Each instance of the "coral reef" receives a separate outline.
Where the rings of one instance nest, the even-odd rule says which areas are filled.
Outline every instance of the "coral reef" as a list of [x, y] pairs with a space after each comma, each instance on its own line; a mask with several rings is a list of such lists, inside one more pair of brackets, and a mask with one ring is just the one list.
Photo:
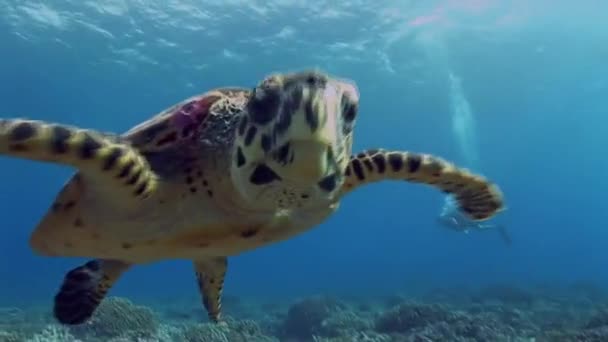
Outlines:
[[224, 323], [219, 325], [209, 323], [190, 300], [154, 303], [154, 308], [135, 304], [126, 298], [107, 297], [89, 321], [79, 326], [67, 327], [56, 324], [48, 311], [37, 308], [0, 308], [0, 342], [173, 342], [401, 342], [421, 342], [436, 341], [477, 342], [486, 341], [525, 342], [608, 341], [608, 299], [599, 288], [586, 284], [568, 288], [564, 292], [542, 290], [538, 291], [504, 285], [487, 287], [475, 291], [465, 290], [433, 289], [430, 294], [413, 296], [401, 295], [370, 298], [338, 298], [320, 295], [289, 302], [279, 301], [273, 302], [230, 297], [231, 307]]
[[334, 298], [323, 296], [308, 298], [297, 302], [290, 307], [287, 313], [287, 316], [282, 325], [280, 335], [286, 338], [308, 338], [314, 335], [322, 329], [322, 325], [325, 320], [344, 309], [345, 305]]
[[127, 337], [135, 340], [149, 338], [157, 335], [159, 324], [157, 314], [153, 312], [150, 308], [134, 305], [129, 299], [114, 297], [109, 297], [102, 302], [91, 319], [82, 325], [70, 327], [70, 332], [76, 337], [88, 341], [106, 341], [113, 338], [122, 338]]

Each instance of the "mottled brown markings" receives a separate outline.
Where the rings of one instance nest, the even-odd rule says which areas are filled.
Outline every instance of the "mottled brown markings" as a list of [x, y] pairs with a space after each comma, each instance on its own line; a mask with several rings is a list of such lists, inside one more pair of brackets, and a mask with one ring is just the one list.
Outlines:
[[335, 174], [324, 177], [320, 182], [319, 180], [318, 186], [322, 189], [328, 192], [332, 191], [336, 188], [337, 184], [337, 178], [336, 174]]
[[186, 103], [181, 106], [181, 111], [186, 112], [184, 113], [190, 114], [194, 108], [194, 106], [197, 101], [195, 100], [193, 100]]
[[[134, 143], [138, 145], [146, 144], [154, 140], [161, 134], [169, 128], [169, 122], [166, 120], [159, 120], [161, 121], [154, 122], [149, 125], [140, 131], [143, 133], [141, 136], [137, 137]], [[173, 110], [176, 108], [172, 108]]]
[[149, 183], [147, 179], [146, 181], [142, 182], [135, 191], [134, 193], [137, 197], [138, 196], [142, 194], [143, 194], [149, 185]]
[[244, 155], [240, 146], [238, 147], [237, 148], [236, 159], [236, 163], [237, 167], [241, 167], [246, 163], [246, 159]]
[[412, 154], [408, 156], [407, 164], [408, 166], [408, 170], [410, 173], [414, 173], [418, 171], [422, 162], [422, 158], [420, 155], [416, 154]]
[[382, 174], [385, 172], [386, 168], [386, 160], [384, 155], [380, 154], [374, 154], [372, 157], [372, 161], [373, 161], [377, 168], [378, 173]]
[[250, 146], [254, 139], [256, 134], [257, 134], [257, 130], [256, 126], [251, 126], [247, 131], [244, 141], [245, 146]]
[[129, 160], [123, 167], [121, 171], [118, 175], [117, 177], [119, 178], [123, 178], [127, 177], [130, 173], [135, 164], [133, 160]]
[[239, 136], [243, 136], [245, 133], [247, 126], [248, 121], [248, 117], [245, 115], [243, 115], [240, 120], [238, 128], [238, 134]]
[[79, 152], [79, 156], [83, 159], [89, 159], [94, 156], [98, 149], [102, 147], [102, 144], [96, 139], [88, 132], [85, 132], [83, 141], [81, 142]]
[[285, 166], [288, 162], [287, 158], [288, 158], [290, 150], [290, 143], [288, 142], [282, 146], [278, 149], [275, 155], [275, 158], [277, 162]]
[[363, 163], [369, 172], [375, 171], [374, 170], [373, 165], [370, 159], [366, 158], [364, 160], [363, 158]]
[[190, 185], [191, 184], [193, 183], [193, 178], [191, 176], [187, 176], [186, 179], [186, 183]]
[[55, 125], [52, 128], [51, 149], [53, 153], [58, 154], [63, 154], [67, 152], [69, 148], [68, 141], [72, 135], [72, 131], [64, 127]]
[[15, 143], [23, 141], [32, 138], [36, 133], [37, 129], [36, 125], [28, 122], [20, 122], [13, 126], [9, 135], [9, 142]]
[[135, 185], [141, 176], [143, 171], [142, 169], [138, 169], [127, 182], [126, 184], [131, 185]]
[[164, 145], [169, 144], [176, 142], [178, 138], [177, 133], [176, 131], [171, 131], [173, 132], [168, 133], [163, 137], [156, 142], [156, 146], [158, 146], [159, 147]]
[[428, 167], [430, 170], [431, 175], [435, 177], [440, 177], [442, 173], [445, 166], [446, 165], [442, 162], [438, 160], [433, 158], [434, 159], [431, 159], [428, 165]]
[[52, 211], [55, 211], [56, 212], [60, 210], [62, 206], [62, 204], [58, 202], [54, 202], [56, 203], [53, 203], [51, 207]]
[[267, 124], [275, 118], [278, 113], [281, 98], [279, 90], [275, 88], [267, 88], [263, 89], [256, 88], [248, 104], [248, 109], [251, 120], [256, 123], [262, 125]]
[[318, 128], [319, 124], [319, 119], [315, 113], [314, 110], [312, 100], [309, 99], [306, 103], [304, 107], [305, 107], [305, 119], [310, 128], [313, 132]]
[[262, 150], [266, 153], [269, 152], [272, 146], [271, 136], [270, 138], [270, 136], [266, 134], [262, 134], [260, 143], [261, 145]]
[[283, 109], [283, 111], [280, 115], [275, 125], [273, 130], [275, 136], [282, 136], [287, 131], [291, 124], [293, 112], [288, 112]]
[[122, 248], [125, 249], [130, 249], [134, 246], [132, 244], [127, 242], [123, 242], [121, 245]]
[[303, 88], [301, 84], [295, 84], [292, 88], [290, 93], [283, 104], [283, 112], [287, 112], [291, 114], [295, 113], [299, 107], [302, 101], [303, 95]]
[[254, 170], [251, 174], [249, 180], [252, 184], [257, 185], [263, 185], [282, 179], [276, 174], [277, 173], [265, 164], [259, 164]]
[[365, 179], [365, 177], [361, 163], [359, 159], [353, 159], [351, 163], [353, 171], [358, 179], [361, 181]]
[[189, 136], [195, 131], [196, 127], [194, 124], [190, 124], [183, 128], [183, 129], [181, 133], [181, 137], [184, 138], [185, 138]]
[[189, 191], [194, 194], [195, 193], [197, 192], [197, 188], [195, 187], [191, 187], [190, 186]]
[[259, 231], [259, 229], [255, 228], [250, 228], [241, 232], [241, 236], [244, 238], [250, 238], [256, 235]]
[[213, 192], [211, 190], [207, 190], [207, 193], [209, 197], [213, 197]]
[[66, 203], [64, 206], [64, 210], [69, 210], [74, 207], [74, 205], [77, 203], [73, 200], [71, 200], [67, 202]]
[[119, 159], [123, 156], [124, 152], [122, 148], [118, 147], [113, 147], [110, 152], [105, 158], [105, 160], [103, 164], [102, 169], [106, 171], [111, 170], [116, 164]]
[[393, 172], [397, 172], [402, 170], [404, 162], [404, 157], [401, 153], [395, 152], [393, 152], [388, 154], [387, 159], [388, 163], [390, 166]]

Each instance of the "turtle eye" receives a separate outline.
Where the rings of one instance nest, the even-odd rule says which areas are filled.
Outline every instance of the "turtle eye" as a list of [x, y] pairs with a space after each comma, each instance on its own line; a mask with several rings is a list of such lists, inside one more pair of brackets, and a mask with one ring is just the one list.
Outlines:
[[343, 118], [345, 122], [350, 123], [354, 121], [357, 115], [357, 104], [351, 102], [349, 98], [347, 96], [343, 96], [342, 99], [342, 110]]

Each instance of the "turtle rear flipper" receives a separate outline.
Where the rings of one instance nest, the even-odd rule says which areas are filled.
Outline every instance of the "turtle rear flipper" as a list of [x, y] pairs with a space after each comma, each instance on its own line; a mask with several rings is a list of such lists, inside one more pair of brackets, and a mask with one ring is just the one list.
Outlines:
[[221, 306], [222, 294], [227, 267], [227, 257], [213, 257], [194, 261], [194, 268], [199, 289], [203, 301], [203, 305], [207, 312], [209, 320], [214, 323], [221, 323]]
[[[108, 135], [93, 131], [70, 126], [40, 121], [20, 119], [2, 119], [0, 123], [0, 154], [26, 159], [70, 165], [78, 169], [86, 179], [101, 183], [99, 188], [111, 192], [115, 196], [125, 195], [120, 198], [144, 199], [154, 192], [157, 187], [157, 178], [144, 157], [126, 142], [122, 142], [118, 136]], [[129, 202], [124, 199], [123, 203]]]
[[55, 317], [60, 323], [68, 325], [77, 325], [86, 322], [93, 314], [109, 290], [120, 277], [131, 265], [120, 261], [110, 260], [93, 260], [73, 269], [66, 274], [63, 282], [54, 300], [54, 307], [53, 312]]
[[478, 221], [490, 218], [503, 209], [503, 197], [498, 187], [482, 177], [459, 168], [440, 158], [430, 155], [401, 151], [369, 150], [352, 157], [346, 170], [346, 178], [342, 191], [342, 195], [360, 186], [372, 182], [387, 180], [402, 180], [430, 185], [452, 195], [457, 202], [460, 210], [470, 219]]

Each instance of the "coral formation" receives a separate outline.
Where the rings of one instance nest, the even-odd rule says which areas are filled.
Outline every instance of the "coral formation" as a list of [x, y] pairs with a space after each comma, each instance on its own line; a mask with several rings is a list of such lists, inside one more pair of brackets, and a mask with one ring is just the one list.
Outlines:
[[[50, 312], [36, 308], [0, 308], [0, 342], [173, 342], [391, 342], [421, 342], [434, 341], [479, 342], [493, 341], [524, 342], [608, 341], [608, 297], [601, 294], [597, 288], [572, 294], [543, 291], [539, 294], [517, 287], [511, 288], [501, 285], [469, 293], [454, 293], [456, 300], [450, 300], [449, 291], [432, 290], [432, 294], [408, 298], [404, 295], [368, 299], [338, 298], [327, 296], [314, 296], [292, 302], [263, 302], [232, 297], [233, 306], [224, 324], [218, 325], [209, 323], [198, 313], [194, 314], [192, 301], [184, 301], [182, 307], [175, 302], [154, 304], [154, 309], [136, 304], [124, 298], [109, 297], [104, 300], [89, 322], [79, 326], [67, 327], [54, 323]], [[438, 298], [444, 298], [441, 303], [436, 302]]]
[[148, 338], [156, 335], [159, 326], [159, 322], [156, 314], [150, 308], [135, 305], [128, 299], [116, 297], [109, 297], [103, 301], [89, 321], [82, 325], [74, 326], [70, 328], [71, 332], [75, 337], [92, 342], [94, 339], [106, 341], [113, 338], [129, 337], [136, 340], [140, 338]]

